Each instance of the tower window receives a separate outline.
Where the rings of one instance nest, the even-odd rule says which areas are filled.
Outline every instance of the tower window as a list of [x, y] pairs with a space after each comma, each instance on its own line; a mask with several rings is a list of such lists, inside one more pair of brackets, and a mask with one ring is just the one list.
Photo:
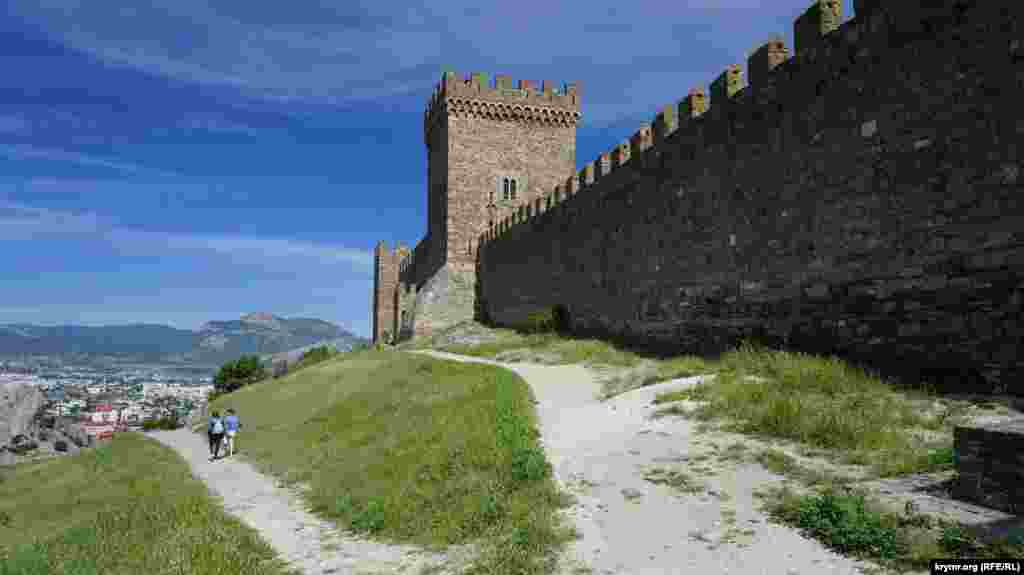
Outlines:
[[518, 198], [518, 190], [522, 187], [520, 183], [520, 178], [513, 176], [508, 176], [504, 175], [499, 177], [498, 186], [500, 189], [501, 200], [505, 202], [516, 201]]

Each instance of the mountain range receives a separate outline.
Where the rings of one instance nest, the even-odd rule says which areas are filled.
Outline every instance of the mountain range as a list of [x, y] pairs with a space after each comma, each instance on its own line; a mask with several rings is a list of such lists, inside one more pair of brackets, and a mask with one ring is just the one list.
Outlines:
[[252, 313], [235, 320], [206, 322], [199, 330], [186, 330], [163, 325], [147, 324], [109, 326], [42, 326], [26, 324], [0, 324], [0, 355], [43, 354], [84, 354], [132, 356], [152, 361], [162, 360], [216, 365], [249, 354], [269, 355], [322, 344], [331, 345], [342, 352], [366, 341], [328, 321], [308, 318], [281, 318], [268, 313]]

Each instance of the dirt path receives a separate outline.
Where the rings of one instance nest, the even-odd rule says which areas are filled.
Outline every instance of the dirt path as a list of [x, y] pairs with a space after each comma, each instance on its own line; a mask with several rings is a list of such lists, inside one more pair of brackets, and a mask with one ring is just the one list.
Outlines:
[[[791, 575], [820, 573], [857, 574], [870, 565], [844, 558], [788, 528], [769, 523], [753, 496], [756, 489], [782, 481], [780, 477], [755, 464], [715, 460], [720, 449], [709, 435], [697, 432], [695, 423], [680, 417], [652, 419], [652, 399], [660, 392], [695, 384], [701, 377], [677, 380], [632, 391], [602, 402], [599, 398], [600, 389], [591, 372], [580, 366], [547, 366], [501, 363], [439, 352], [423, 352], [435, 357], [501, 365], [519, 374], [529, 383], [535, 395], [544, 446], [560, 484], [577, 497], [578, 503], [568, 513], [583, 537], [570, 546], [565, 573], [574, 573], [573, 566], [589, 566], [595, 574], [621, 575], [713, 573]], [[689, 493], [643, 478], [653, 468], [683, 472], [700, 484]]]
[[[425, 553], [413, 547], [388, 545], [364, 540], [339, 531], [332, 523], [318, 518], [306, 511], [299, 495], [291, 490], [277, 486], [273, 479], [259, 472], [237, 455], [231, 458], [210, 462], [205, 437], [186, 429], [152, 432], [149, 436], [174, 449], [189, 463], [195, 476], [205, 482], [214, 494], [220, 497], [227, 511], [258, 531], [290, 565], [305, 575], [361, 575], [398, 574], [419, 575], [426, 567], [442, 565], [446, 559], [443, 555]], [[439, 567], [430, 573], [441, 575], [450, 571]]]

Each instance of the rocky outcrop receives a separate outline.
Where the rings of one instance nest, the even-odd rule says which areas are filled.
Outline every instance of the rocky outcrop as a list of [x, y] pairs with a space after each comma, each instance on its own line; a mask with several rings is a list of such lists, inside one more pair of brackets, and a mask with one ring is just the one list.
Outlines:
[[54, 421], [53, 429], [55, 432], [55, 440], [63, 439], [71, 443], [73, 447], [69, 447], [68, 452], [74, 452], [78, 448], [90, 447], [95, 445], [95, 437], [90, 435], [79, 425], [73, 419], [65, 418], [58, 418]]
[[37, 387], [28, 385], [15, 383], [0, 387], [0, 448], [8, 447], [17, 436], [34, 436], [35, 426], [35, 421], [45, 402], [45, 396]]
[[451, 265], [444, 265], [417, 292], [412, 302], [400, 301], [400, 307], [404, 308], [411, 307], [407, 320], [400, 330], [400, 339], [406, 339], [413, 336], [423, 336], [432, 334], [457, 324], [473, 320], [475, 312], [476, 273], [471, 270], [463, 270]]
[[28, 458], [45, 457], [60, 454], [73, 454], [82, 448], [94, 446], [96, 440], [71, 418], [42, 417], [41, 413], [45, 403], [45, 396], [37, 387], [18, 384], [13, 384], [0, 388], [0, 466], [12, 465]]

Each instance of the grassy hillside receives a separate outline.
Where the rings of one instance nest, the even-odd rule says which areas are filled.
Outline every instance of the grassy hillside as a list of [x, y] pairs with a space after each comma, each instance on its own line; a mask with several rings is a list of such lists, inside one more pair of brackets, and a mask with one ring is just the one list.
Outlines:
[[304, 485], [313, 511], [348, 527], [386, 541], [416, 543], [439, 549], [449, 544], [478, 543], [482, 553], [475, 572], [494, 574], [541, 573], [550, 570], [555, 550], [572, 535], [558, 526], [556, 509], [562, 503], [539, 444], [529, 386], [512, 372], [494, 367], [443, 361], [399, 352], [367, 351], [347, 354], [270, 381], [250, 386], [216, 400], [211, 409], [236, 408], [244, 425], [237, 444], [243, 455], [263, 470], [290, 482]]
[[42, 575], [52, 573], [87, 575], [109, 573], [256, 575], [286, 574], [271, 549], [255, 532], [226, 514], [198, 480], [193, 479], [186, 463], [172, 451], [139, 434], [121, 434], [106, 445], [71, 456], [1, 471], [0, 480], [0, 575]]

